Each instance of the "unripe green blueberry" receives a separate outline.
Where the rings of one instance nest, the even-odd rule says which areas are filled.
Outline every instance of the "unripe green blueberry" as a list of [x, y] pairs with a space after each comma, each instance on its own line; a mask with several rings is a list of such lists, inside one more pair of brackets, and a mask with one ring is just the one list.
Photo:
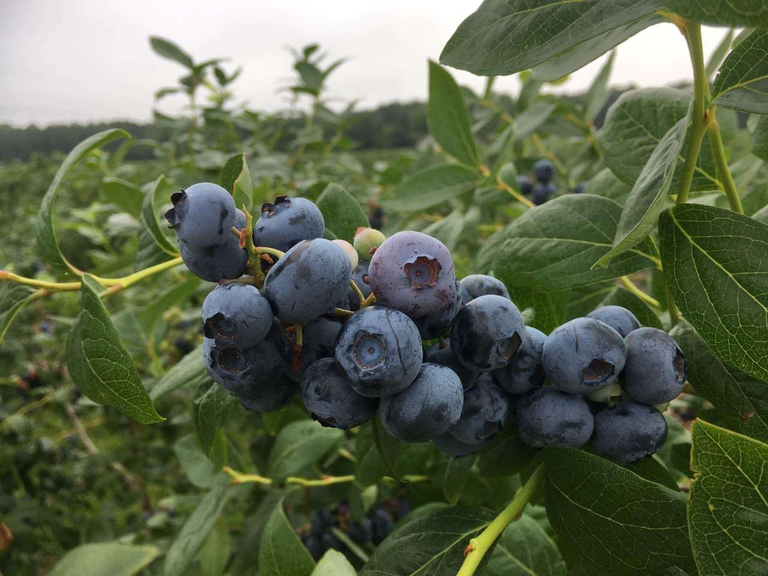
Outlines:
[[354, 247], [361, 260], [370, 261], [374, 251], [386, 240], [386, 236], [378, 230], [371, 228], [363, 228], [361, 227], [357, 229], [354, 240]]
[[353, 270], [357, 267], [359, 261], [358, 254], [355, 248], [348, 242], [340, 239], [332, 240], [332, 242], [340, 246], [344, 251], [347, 255], [350, 261]]

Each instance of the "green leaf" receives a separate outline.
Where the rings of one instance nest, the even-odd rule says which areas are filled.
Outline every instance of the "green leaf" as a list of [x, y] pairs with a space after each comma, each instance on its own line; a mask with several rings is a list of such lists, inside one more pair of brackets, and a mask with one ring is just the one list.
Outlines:
[[[396, 576], [420, 574], [427, 576], [454, 576], [463, 562], [463, 552], [470, 540], [481, 533], [496, 516], [488, 511], [459, 506], [438, 508], [419, 516], [396, 529], [377, 548], [361, 572], [361, 576]], [[488, 562], [489, 554], [483, 562]], [[481, 573], [482, 565], [477, 573]]]
[[557, 104], [549, 101], [540, 100], [535, 102], [527, 108], [517, 117], [512, 125], [513, 131], [518, 140], [522, 140], [540, 128], [547, 120], [556, 109]]
[[768, 5], [759, 0], [665, 0], [664, 4], [672, 11], [688, 19], [706, 24], [740, 26], [768, 28]]
[[759, 222], [764, 223], [762, 224], [768, 225], [768, 206], [767, 206], [755, 213], [752, 217]]
[[211, 532], [201, 550], [199, 556], [201, 567], [201, 576], [221, 576], [225, 573], [231, 550], [231, 540], [227, 524], [220, 518]]
[[486, 243], [478, 255], [479, 267], [483, 270], [494, 270], [498, 278], [509, 286], [526, 287], [546, 291], [555, 287], [559, 290], [596, 283], [652, 267], [655, 259], [655, 249], [647, 240], [616, 258], [607, 267], [590, 269], [592, 265], [611, 249], [621, 211], [620, 205], [606, 198], [590, 194], [562, 196], [526, 212], [502, 232], [497, 250], [492, 248], [498, 243]]
[[655, 456], [643, 458], [639, 461], [625, 467], [630, 470], [642, 478], [666, 487], [674, 491], [679, 491], [679, 487], [670, 474], [669, 470], [662, 462], [656, 454]]
[[706, 65], [706, 77], [711, 78], [717, 71], [731, 47], [734, 36], [734, 30], [730, 29], [726, 34], [712, 53]]
[[269, 477], [279, 484], [288, 477], [299, 473], [316, 462], [344, 439], [344, 432], [340, 430], [322, 427], [318, 422], [307, 420], [301, 420], [289, 424], [280, 431], [271, 450], [268, 461]]
[[1, 343], [11, 325], [20, 312], [31, 302], [43, 295], [43, 290], [35, 290], [28, 286], [22, 285], [11, 285], [4, 291], [0, 297], [0, 343]]
[[149, 395], [152, 400], [156, 400], [162, 396], [182, 387], [187, 386], [194, 389], [205, 384], [209, 384], [212, 382], [204, 364], [202, 344], [186, 355], [160, 378], [155, 383], [150, 390]]
[[619, 179], [610, 169], [605, 168], [599, 172], [588, 182], [587, 191], [592, 194], [603, 196], [623, 205], [631, 192], [632, 186], [627, 184]]
[[281, 502], [275, 508], [266, 524], [260, 545], [259, 558], [259, 576], [309, 576], [315, 568], [315, 564], [309, 552], [299, 539], [283, 511]]
[[495, 547], [490, 560], [483, 574], [487, 576], [566, 576], [567, 572], [566, 566], [556, 545], [536, 520], [525, 514], [508, 526], [501, 535]]
[[37, 243], [38, 253], [42, 261], [59, 270], [67, 269], [71, 266], [60, 251], [54, 227], [54, 208], [56, 196], [63, 182], [78, 164], [95, 150], [116, 139], [132, 137], [128, 132], [118, 129], [111, 129], [93, 135], [79, 143], [68, 155], [58, 170], [42, 201], [38, 215], [37, 228]]
[[621, 26], [581, 43], [570, 49], [565, 51], [537, 66], [532, 71], [532, 76], [535, 80], [544, 81], [555, 81], [568, 75], [582, 68], [591, 62], [635, 35], [639, 32], [653, 25], [665, 22], [664, 18], [659, 15], [654, 14], [628, 24]]
[[688, 116], [675, 124], [660, 141], [636, 181], [622, 211], [612, 249], [597, 261], [596, 266], [605, 266], [614, 258], [622, 254], [647, 238], [655, 226], [661, 213], [670, 203], [668, 195], [675, 173], [678, 158], [683, 148], [688, 122]]
[[214, 479], [212, 489], [203, 497], [192, 514], [186, 521], [175, 539], [167, 550], [163, 567], [163, 576], [181, 576], [188, 573], [187, 569], [199, 551], [224, 508], [231, 493], [229, 489], [231, 478], [228, 474], [221, 474]]
[[388, 470], [393, 477], [402, 482], [403, 481], [396, 471], [396, 463], [398, 455], [401, 453], [399, 441], [388, 433], [380, 422], [378, 414], [375, 414], [370, 421], [374, 442], [377, 449]]
[[[371, 422], [365, 424], [358, 429], [358, 433], [355, 437], [355, 474], [357, 483], [362, 487], [370, 486], [377, 483], [381, 478], [390, 473], [390, 469], [381, 454], [374, 440], [373, 425]], [[392, 459], [394, 463], [395, 454]]]
[[718, 208], [693, 204], [679, 206], [662, 214], [659, 226], [662, 260], [666, 283], [681, 313], [703, 338], [722, 361], [764, 381], [768, 381], [768, 301], [768, 227], [746, 216]]
[[201, 282], [199, 278], [193, 276], [181, 282], [170, 287], [160, 294], [146, 306], [141, 311], [138, 316], [139, 323], [146, 334], [151, 335], [157, 322], [162, 318], [164, 313], [174, 306], [182, 306], [190, 296], [196, 292], [199, 287]]
[[165, 420], [157, 412], [131, 359], [122, 342], [98, 293], [99, 286], [89, 274], [82, 275], [82, 309], [73, 326], [68, 338], [66, 350], [67, 364], [72, 380], [84, 394], [96, 403], [114, 406], [123, 413], [140, 423], [147, 424]]
[[330, 549], [321, 557], [311, 576], [356, 576], [357, 573], [354, 568], [342, 553], [332, 549]]
[[190, 482], [195, 486], [202, 488], [210, 488], [213, 484], [216, 474], [215, 466], [209, 459], [206, 454], [202, 452], [195, 434], [186, 434], [174, 443], [173, 448], [180, 465]]
[[161, 37], [151, 36], [150, 41], [151, 46], [155, 53], [162, 57], [176, 62], [188, 68], [193, 69], [194, 67], [194, 63], [191, 57], [174, 43]]
[[139, 573], [153, 561], [159, 554], [159, 550], [153, 546], [132, 546], [113, 542], [83, 544], [66, 553], [49, 574], [49, 576], [81, 576], [85, 574], [89, 576], [133, 576]]
[[518, 436], [513, 427], [508, 426], [491, 441], [488, 447], [480, 455], [478, 465], [481, 476], [491, 478], [512, 476], [517, 474], [527, 466], [540, 451], [523, 442]]
[[639, 575], [670, 573], [675, 568], [689, 574], [695, 574], [695, 567], [687, 532], [685, 495], [644, 479], [630, 471], [601, 457], [569, 448], [555, 448], [548, 451], [547, 459], [549, 470], [545, 490], [548, 516], [557, 537], [559, 546], [571, 570], [577, 573], [609, 575]]
[[[712, 91], [712, 105], [720, 106], [757, 114], [768, 114], [768, 31], [756, 30], [741, 42], [726, 59], [715, 80]], [[768, 23], [768, 7], [765, 7], [766, 20]]]
[[131, 182], [123, 180], [119, 178], [107, 177], [102, 180], [102, 192], [106, 201], [116, 205], [120, 210], [137, 218], [139, 217], [144, 199], [144, 194], [140, 188]]
[[195, 420], [197, 436], [205, 454], [209, 454], [213, 446], [216, 433], [226, 422], [232, 409], [236, 405], [236, 400], [228, 391], [214, 382], [200, 398], [195, 401]]
[[608, 84], [613, 67], [615, 56], [613, 51], [592, 83], [586, 95], [586, 103], [585, 118], [590, 121], [594, 120], [602, 110], [608, 100], [610, 93], [608, 88]]
[[[584, 0], [577, 2], [564, 2], [552, 0], [485, 0], [481, 6], [460, 25], [443, 50], [440, 59], [443, 64], [469, 71], [477, 75], [508, 75], [535, 67], [575, 47], [599, 38], [615, 30], [621, 31], [661, 9], [660, 4], [652, 0]], [[596, 46], [610, 48], [611, 42], [590, 45], [586, 48], [591, 54], [596, 51]]]
[[768, 442], [768, 387], [765, 383], [742, 372], [729, 367], [718, 360], [702, 338], [685, 322], [679, 322], [670, 333], [684, 352], [688, 370], [688, 378], [698, 395], [706, 399], [714, 405], [718, 423], [731, 429], [764, 442]]
[[336, 237], [353, 243], [356, 230], [360, 227], [369, 227], [368, 219], [359, 202], [342, 187], [336, 184], [329, 184], [318, 199], [316, 204], [323, 214], [326, 228], [332, 232]]
[[768, 162], [768, 116], [752, 116], [747, 124], [750, 128], [751, 144], [751, 153], [766, 162]]
[[139, 249], [137, 255], [137, 268], [143, 268], [157, 264], [179, 255], [178, 249], [165, 234], [157, 218], [156, 199], [159, 194], [167, 198], [169, 191], [169, 185], [164, 176], [160, 177], [150, 185], [145, 195], [140, 218], [141, 228], [139, 236]]
[[697, 474], [691, 487], [688, 509], [691, 542], [701, 576], [728, 574], [763, 574], [768, 572], [768, 485], [764, 474], [768, 466], [768, 445], [699, 420], [693, 426], [692, 468]]
[[643, 326], [663, 329], [663, 326], [656, 312], [644, 301], [639, 297], [627, 289], [621, 287], [617, 287], [609, 292], [600, 303], [601, 306], [615, 305], [623, 307], [629, 310], [633, 313]]
[[429, 86], [428, 123], [430, 132], [437, 143], [445, 152], [468, 166], [480, 167], [480, 161], [470, 123], [469, 113], [459, 88], [449, 72], [436, 63], [429, 61]]
[[223, 187], [231, 193], [238, 209], [246, 208], [250, 212], [253, 206], [253, 185], [245, 154], [238, 154], [230, 157], [222, 170], [220, 179]]
[[457, 165], [448, 165], [429, 168], [417, 173], [394, 187], [380, 197], [379, 203], [385, 208], [397, 211], [412, 212], [426, 209], [443, 203], [455, 197], [476, 187], [481, 179], [480, 175], [473, 170]]
[[446, 466], [443, 479], [443, 493], [447, 501], [452, 505], [457, 504], [462, 493], [472, 467], [474, 463], [475, 457], [471, 455], [463, 458], [450, 458]]

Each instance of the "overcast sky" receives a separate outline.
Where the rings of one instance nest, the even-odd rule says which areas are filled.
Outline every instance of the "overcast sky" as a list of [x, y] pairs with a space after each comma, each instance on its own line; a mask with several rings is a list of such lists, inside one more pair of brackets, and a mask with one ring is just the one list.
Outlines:
[[[285, 47], [318, 42], [334, 57], [350, 57], [350, 61], [334, 74], [327, 95], [360, 100], [362, 107], [372, 107], [381, 103], [427, 98], [427, 58], [435, 59], [460, 22], [480, 5], [480, 0], [390, 0], [386, 3], [362, 0], [129, 0], [0, 0], [0, 121], [18, 125], [117, 119], [150, 120], [155, 89], [173, 84], [183, 71], [179, 65], [159, 58], [149, 49], [148, 36], [157, 34], [176, 41], [198, 61], [215, 57], [231, 57], [231, 67], [242, 66], [244, 70], [234, 87], [237, 98], [255, 109], [274, 110], [286, 105], [277, 90], [290, 78], [291, 57]], [[672, 24], [664, 24], [646, 30], [619, 48], [611, 84], [662, 85], [690, 77], [690, 66], [683, 38]], [[573, 92], [586, 88], [600, 67], [600, 60], [575, 74], [558, 90]], [[708, 55], [724, 35], [725, 29], [704, 29], [705, 50]], [[455, 72], [457, 80], [478, 89], [483, 85], [483, 79]], [[513, 77], [497, 80], [496, 89], [517, 92], [518, 83]], [[174, 112], [181, 102], [170, 97], [161, 107], [166, 112]]]

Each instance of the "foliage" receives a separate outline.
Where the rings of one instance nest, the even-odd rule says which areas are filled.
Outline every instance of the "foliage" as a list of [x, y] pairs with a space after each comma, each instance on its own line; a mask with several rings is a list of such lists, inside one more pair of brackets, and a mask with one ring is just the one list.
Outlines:
[[[747, 2], [665, 2], [589, 0], [576, 3], [486, 0], [457, 30], [442, 52], [442, 64], [485, 75], [520, 73], [521, 90], [516, 99], [496, 91], [490, 75], [483, 95], [459, 86], [444, 65], [428, 62], [429, 100], [426, 107], [386, 108], [386, 122], [329, 97], [329, 81], [343, 60], [329, 61], [316, 44], [295, 51], [289, 109], [269, 116], [234, 103], [231, 87], [240, 73], [221, 58], [199, 62], [168, 39], [151, 38], [152, 49], [184, 70], [177, 84], [156, 91], [155, 131], [132, 139], [121, 129], [104, 129], [83, 139], [67, 157], [41, 156], [0, 166], [3, 236], [0, 258], [0, 570], [9, 574], [254, 574], [411, 574], [565, 574], [636, 574], [757, 574], [766, 569], [766, 503], [768, 351], [768, 184], [764, 30], [749, 31], [705, 65], [699, 23], [765, 26], [766, 11]], [[282, 193], [313, 199], [324, 213], [328, 236], [351, 240], [357, 227], [372, 224], [389, 234], [402, 229], [422, 230], [451, 248], [458, 273], [491, 272], [505, 283], [529, 324], [546, 332], [605, 303], [629, 307], [645, 325], [669, 328], [689, 359], [689, 387], [666, 411], [670, 438], [657, 455], [625, 468], [578, 449], [532, 449], [507, 430], [485, 445], [478, 456], [450, 459], [429, 444], [404, 444], [383, 433], [377, 419], [351, 431], [321, 428], [297, 402], [276, 413], [247, 413], [208, 378], [200, 356], [199, 309], [208, 287], [181, 268], [175, 243], [160, 219], [169, 192], [197, 181], [220, 182], [245, 206], [256, 207]], [[634, 89], [613, 102], [608, 86], [614, 59], [609, 57], [587, 92], [577, 98], [556, 98], [545, 91], [548, 83], [582, 67], [645, 28], [670, 19], [684, 32], [691, 52], [693, 86]], [[316, 564], [302, 543], [314, 512], [335, 509], [340, 523], [359, 522], [380, 509], [399, 522], [381, 543], [343, 541], [344, 555], [330, 552]], [[558, 196], [535, 208], [517, 182], [542, 157], [555, 165]], [[160, 111], [163, 97], [174, 92], [189, 99], [185, 113], [174, 117]], [[374, 154], [356, 148], [394, 144], [408, 150]], [[393, 120], [405, 117], [401, 132], [385, 134]], [[744, 131], [732, 110], [752, 114]], [[138, 147], [152, 151], [151, 160], [130, 155]], [[581, 181], [587, 193], [572, 194]]]

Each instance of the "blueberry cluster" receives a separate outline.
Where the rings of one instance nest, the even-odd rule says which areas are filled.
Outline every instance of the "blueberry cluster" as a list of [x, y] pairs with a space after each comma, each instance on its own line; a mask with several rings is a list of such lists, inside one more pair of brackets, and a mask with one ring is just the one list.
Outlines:
[[518, 187], [520, 192], [526, 196], [530, 195], [532, 200], [535, 205], [540, 205], [545, 203], [557, 192], [557, 188], [552, 181], [554, 177], [555, 168], [552, 162], [546, 159], [542, 159], [535, 163], [533, 169], [533, 181], [530, 177], [522, 175], [518, 177]]
[[[436, 239], [416, 231], [399, 232], [388, 238], [374, 228], [359, 229], [353, 244], [326, 240], [323, 216], [314, 203], [302, 198], [278, 197], [273, 204], [265, 204], [253, 229], [251, 249], [245, 249], [247, 232], [237, 227], [240, 214], [227, 191], [211, 184], [198, 184], [172, 197], [174, 208], [166, 215], [177, 233], [185, 264], [202, 278], [220, 281], [203, 303], [205, 363], [212, 378], [252, 411], [281, 410], [298, 392], [306, 408], [322, 425], [346, 430], [363, 424], [377, 413], [385, 430], [405, 442], [433, 442], [441, 451], [456, 456], [477, 452], [507, 424], [516, 426], [520, 439], [533, 446], [582, 446], [590, 442], [594, 452], [623, 464], [654, 453], [666, 440], [667, 424], [655, 405], [668, 403], [682, 391], [687, 375], [682, 351], [664, 331], [641, 327], [632, 312], [608, 305], [556, 328], [549, 336], [525, 324], [504, 283], [487, 275], [470, 275], [458, 281], [450, 251]], [[201, 266], [204, 250], [217, 254], [214, 262]], [[239, 276], [219, 275], [220, 270], [236, 270]], [[248, 270], [254, 277], [238, 278]]]
[[[346, 543], [339, 538], [340, 533], [344, 540], [360, 547], [364, 550], [380, 544], [390, 533], [393, 527], [393, 519], [389, 512], [382, 507], [377, 507], [367, 516], [358, 522], [352, 516], [349, 504], [344, 502], [332, 510], [321, 509], [314, 512], [311, 518], [311, 525], [300, 530], [302, 541], [312, 556], [317, 561], [330, 549], [341, 552], [354, 562], [354, 553]], [[398, 506], [398, 517], [402, 516], [401, 507], [408, 511], [407, 500]]]

